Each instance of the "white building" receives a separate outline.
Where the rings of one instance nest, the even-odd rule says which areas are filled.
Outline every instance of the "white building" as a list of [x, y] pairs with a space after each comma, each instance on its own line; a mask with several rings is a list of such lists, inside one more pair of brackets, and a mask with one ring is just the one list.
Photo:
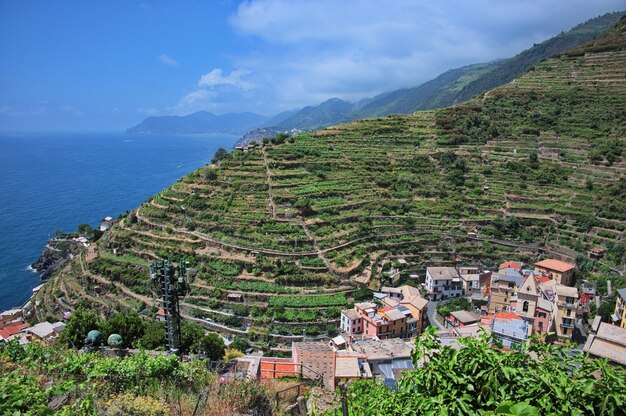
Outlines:
[[99, 227], [100, 231], [104, 231], [103, 232], [111, 228], [111, 227], [114, 223], [115, 219], [114, 221], [113, 217], [107, 216], [101, 222]]
[[457, 270], [452, 267], [428, 267], [426, 273], [426, 279], [425, 284], [431, 301], [437, 301], [449, 298], [458, 297], [462, 296], [463, 290], [463, 282]]
[[354, 309], [348, 309], [341, 312], [340, 328], [342, 332], [351, 335], [355, 334], [359, 334], [363, 332], [363, 316]]

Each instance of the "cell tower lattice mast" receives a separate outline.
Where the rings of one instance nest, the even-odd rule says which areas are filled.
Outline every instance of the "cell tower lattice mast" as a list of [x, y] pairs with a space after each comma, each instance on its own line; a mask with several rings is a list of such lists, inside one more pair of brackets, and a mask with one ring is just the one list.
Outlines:
[[186, 278], [187, 270], [185, 261], [179, 261], [178, 266], [178, 277], [176, 277], [176, 267], [168, 260], [155, 260], [150, 267], [152, 279], [159, 289], [162, 297], [163, 307], [165, 313], [166, 331], [166, 347], [168, 352], [172, 354], [180, 354], [180, 322], [179, 297], [187, 293], [189, 287]]

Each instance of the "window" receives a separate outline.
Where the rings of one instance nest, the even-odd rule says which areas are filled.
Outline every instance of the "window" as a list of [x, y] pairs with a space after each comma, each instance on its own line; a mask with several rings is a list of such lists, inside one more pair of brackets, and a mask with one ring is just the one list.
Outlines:
[[523, 312], [528, 312], [529, 308], [529, 303], [528, 301], [524, 301], [523, 304], [523, 309], [522, 307]]

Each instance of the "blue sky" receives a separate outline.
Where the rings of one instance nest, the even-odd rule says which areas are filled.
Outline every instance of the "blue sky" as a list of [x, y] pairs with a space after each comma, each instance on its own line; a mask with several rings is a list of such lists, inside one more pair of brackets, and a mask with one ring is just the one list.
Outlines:
[[402, 87], [416, 86], [451, 68], [508, 57], [598, 14], [626, 9], [626, 0], [524, 0], [518, 1], [454, 0], [450, 1], [322, 0], [182, 1], [70, 1], [0, 0], [0, 131], [110, 131], [123, 130], [150, 115], [185, 114], [200, 110], [222, 113], [248, 111], [268, 115], [337, 97], [353, 101]]

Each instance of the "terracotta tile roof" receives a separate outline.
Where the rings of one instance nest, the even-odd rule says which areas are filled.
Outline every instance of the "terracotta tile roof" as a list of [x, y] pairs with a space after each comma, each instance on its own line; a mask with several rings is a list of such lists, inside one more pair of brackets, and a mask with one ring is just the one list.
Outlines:
[[13, 335], [20, 333], [24, 329], [29, 327], [30, 325], [27, 323], [17, 323], [19, 324], [14, 324], [5, 326], [4, 328], [0, 330], [0, 338], [2, 338], [6, 339]]
[[512, 312], [499, 312], [495, 314], [495, 318], [504, 319], [513, 319], [522, 320], [522, 318], [516, 314]]
[[392, 310], [395, 308], [389, 307], [386, 307], [378, 309], [378, 312], [387, 312]]
[[542, 261], [535, 264], [536, 267], [539, 267], [552, 270], [555, 270], [559, 272], [566, 272], [575, 268], [577, 265], [573, 264], [554, 259], [548, 259]]
[[499, 267], [499, 269], [510, 268], [516, 269], [517, 270], [521, 270], [521, 264], [520, 264], [516, 262], [510, 261], [508, 262], [502, 263]]

